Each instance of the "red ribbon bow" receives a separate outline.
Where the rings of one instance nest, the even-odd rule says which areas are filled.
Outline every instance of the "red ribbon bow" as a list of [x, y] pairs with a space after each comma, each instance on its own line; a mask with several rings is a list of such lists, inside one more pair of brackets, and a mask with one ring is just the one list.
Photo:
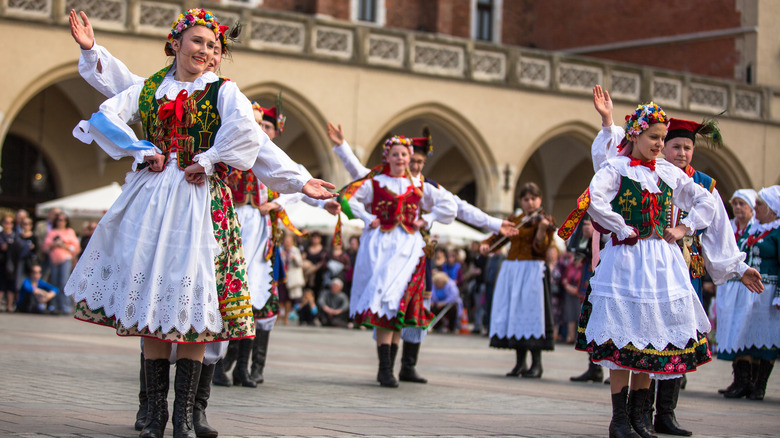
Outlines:
[[188, 97], [188, 92], [185, 90], [181, 90], [175, 99], [166, 103], [159, 108], [158, 114], [159, 120], [164, 120], [175, 115], [174, 124], [176, 124], [176, 119], [180, 122], [182, 121], [184, 113], [184, 103]]
[[653, 171], [655, 170], [656, 160], [644, 161], [638, 159], [634, 159], [632, 158], [630, 162], [630, 166], [632, 166], [632, 167], [641, 165], [646, 167]]

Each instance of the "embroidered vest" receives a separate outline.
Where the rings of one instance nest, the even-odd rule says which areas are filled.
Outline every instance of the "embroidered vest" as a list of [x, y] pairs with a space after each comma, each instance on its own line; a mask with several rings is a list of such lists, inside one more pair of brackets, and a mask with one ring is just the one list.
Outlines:
[[[706, 273], [706, 269], [702, 253], [701, 235], [706, 231], [706, 228], [695, 231], [694, 236], [685, 236], [682, 240], [684, 257], [688, 265], [690, 272], [691, 278], [700, 278]], [[716, 180], [705, 173], [695, 170], [689, 165], [684, 170], [685, 174], [693, 179], [695, 183], [712, 193], [715, 188]], [[677, 222], [679, 224], [681, 220], [688, 216], [688, 212], [680, 210], [678, 215]]]
[[412, 234], [415, 232], [413, 222], [417, 219], [421, 197], [414, 190], [413, 186], [410, 186], [404, 194], [398, 195], [387, 189], [380, 186], [376, 180], [372, 179], [373, 191], [372, 212], [380, 221], [380, 230], [387, 233], [400, 224], [405, 232]]
[[635, 227], [638, 231], [638, 238], [643, 239], [655, 235], [662, 238], [664, 229], [669, 226], [672, 190], [663, 180], [659, 179], [658, 186], [661, 192], [657, 194], [652, 194], [646, 190], [642, 189], [639, 183], [623, 175], [620, 188], [616, 196], [611, 203], [612, 209], [623, 217], [627, 225]]
[[[197, 91], [183, 99], [179, 96], [172, 102], [165, 96], [159, 100], [155, 98], [156, 91], [170, 68], [170, 66], [159, 71], [145, 81], [139, 100], [139, 107], [145, 138], [160, 148], [167, 160], [170, 153], [177, 152], [177, 164], [182, 170], [193, 163], [192, 158], [197, 154], [209, 149], [213, 144], [215, 135], [221, 124], [221, 119], [216, 107], [220, 86], [230, 79], [220, 77], [218, 81], [207, 84], [204, 90]], [[224, 172], [227, 168], [222, 164], [217, 164], [216, 172]], [[161, 113], [160, 107], [165, 107]]]
[[232, 169], [225, 180], [232, 193], [233, 201], [235, 208], [249, 204], [255, 208], [259, 208], [263, 204], [269, 200], [268, 193], [268, 189], [261, 183], [257, 179], [252, 171], [241, 171], [237, 169]]

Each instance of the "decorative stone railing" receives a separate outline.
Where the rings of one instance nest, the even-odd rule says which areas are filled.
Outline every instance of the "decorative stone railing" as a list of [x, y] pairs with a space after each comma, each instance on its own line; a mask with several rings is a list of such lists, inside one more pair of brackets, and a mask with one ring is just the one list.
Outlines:
[[95, 28], [104, 31], [128, 33], [144, 36], [165, 36], [169, 31], [171, 22], [184, 8], [199, 4], [213, 11], [222, 23], [231, 25], [239, 20], [245, 27], [240, 48], [348, 63], [359, 66], [407, 71], [422, 75], [445, 77], [518, 89], [531, 89], [565, 94], [588, 95], [595, 84], [605, 85], [615, 100], [633, 103], [652, 100], [666, 107], [708, 114], [719, 114], [725, 111], [724, 117], [750, 119], [780, 123], [780, 91], [726, 80], [588, 58], [395, 29], [362, 25], [299, 14], [236, 6], [218, 2], [191, 0], [0, 0], [0, 17], [5, 19], [42, 22], [67, 26], [67, 12], [71, 9], [83, 10], [88, 13]]

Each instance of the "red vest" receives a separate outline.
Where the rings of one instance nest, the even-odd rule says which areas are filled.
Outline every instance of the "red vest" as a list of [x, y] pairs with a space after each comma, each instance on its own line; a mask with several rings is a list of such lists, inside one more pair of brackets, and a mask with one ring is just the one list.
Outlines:
[[384, 232], [389, 232], [398, 225], [402, 227], [404, 231], [410, 234], [415, 233], [413, 222], [417, 219], [421, 197], [415, 192], [414, 187], [410, 185], [405, 193], [398, 195], [383, 187], [381, 187], [377, 181], [372, 179], [373, 191], [372, 213], [380, 220], [380, 230]]
[[265, 186], [259, 182], [251, 170], [247, 171], [241, 171], [237, 169], [232, 169], [226, 180], [226, 182], [232, 193], [234, 207], [237, 207], [249, 204], [258, 209], [267, 199], [267, 190]]

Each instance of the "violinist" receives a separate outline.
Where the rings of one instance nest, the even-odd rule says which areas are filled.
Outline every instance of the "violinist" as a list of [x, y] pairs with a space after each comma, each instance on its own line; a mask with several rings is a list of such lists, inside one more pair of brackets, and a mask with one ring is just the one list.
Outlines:
[[[555, 229], [554, 220], [541, 209], [541, 191], [534, 182], [523, 184], [518, 195], [522, 211], [509, 219], [518, 227], [518, 235], [502, 240], [500, 234], [493, 235], [482, 244], [484, 249], [496, 250], [508, 241], [511, 242], [508, 255], [499, 272], [493, 296], [490, 324], [490, 347], [516, 349], [516, 365], [507, 375], [513, 377], [540, 378], [542, 374], [541, 351], [554, 349], [553, 325], [548, 273], [546, 269], [545, 260], [547, 249], [552, 243]], [[526, 365], [526, 354], [530, 349], [533, 363], [529, 369]]]

